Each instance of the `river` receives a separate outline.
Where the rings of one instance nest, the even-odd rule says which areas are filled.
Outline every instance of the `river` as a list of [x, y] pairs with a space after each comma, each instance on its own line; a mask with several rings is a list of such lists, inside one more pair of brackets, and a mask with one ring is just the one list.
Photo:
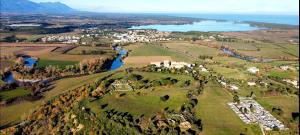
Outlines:
[[[37, 63], [37, 59], [30, 57], [23, 57], [24, 59], [24, 66], [27, 67], [31, 68]], [[15, 78], [14, 78], [12, 73], [8, 73], [10, 74], [7, 74], [3, 80], [5, 82], [9, 84], [15, 83], [16, 82]]]
[[110, 70], [116, 70], [120, 68], [124, 65], [124, 61], [123, 63], [122, 58], [126, 55], [127, 55], [128, 52], [124, 49], [122, 49], [119, 47], [114, 47], [115, 50], [119, 51], [117, 58], [114, 60], [110, 68]]
[[234, 52], [229, 49], [225, 48], [220, 49], [224, 52], [224, 53], [236, 58], [249, 61], [256, 61], [265, 62], [269, 62], [274, 61], [274, 59], [264, 58], [259, 58], [248, 56], [243, 56]]

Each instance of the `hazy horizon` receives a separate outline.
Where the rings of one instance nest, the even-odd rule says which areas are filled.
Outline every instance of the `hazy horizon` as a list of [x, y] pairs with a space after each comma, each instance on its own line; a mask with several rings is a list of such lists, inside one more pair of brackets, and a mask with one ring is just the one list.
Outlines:
[[275, 0], [242, 0], [244, 1], [236, 0], [226, 0], [225, 2], [221, 0], [158, 0], [149, 1], [145, 0], [116, 0], [112, 1], [104, 0], [87, 0], [83, 3], [82, 1], [78, 0], [30, 0], [36, 2], [60, 2], [65, 4], [75, 9], [83, 11], [98, 12], [123, 13], [165, 13], [188, 14], [240, 14], [271, 15], [299, 15], [299, 0], [287, 0], [283, 1]]

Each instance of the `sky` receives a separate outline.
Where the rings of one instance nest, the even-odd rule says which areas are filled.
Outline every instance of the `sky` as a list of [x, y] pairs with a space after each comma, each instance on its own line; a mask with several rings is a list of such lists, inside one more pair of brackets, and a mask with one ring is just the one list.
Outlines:
[[299, 15], [299, 0], [30, 0], [36, 2], [61, 2], [75, 9], [86, 11], [101, 12], [108, 12], [131, 13], [216, 13], [220, 14], [225, 13], [248, 14], [282, 14]]

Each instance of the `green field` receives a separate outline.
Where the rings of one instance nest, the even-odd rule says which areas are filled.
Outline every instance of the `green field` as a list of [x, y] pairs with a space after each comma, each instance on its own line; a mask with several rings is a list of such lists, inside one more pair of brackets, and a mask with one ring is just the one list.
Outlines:
[[230, 43], [228, 42], [224, 43], [224, 45], [230, 47], [230, 48], [234, 48], [234, 49], [242, 51], [242, 50], [245, 51], [257, 51], [258, 47], [257, 48], [256, 43], [247, 43], [240, 41], [238, 42], [230, 42]]
[[279, 44], [272, 44], [263, 43], [259, 44], [254, 45], [260, 49], [261, 50], [257, 51], [238, 51], [241, 52], [243, 54], [251, 56], [259, 57], [272, 58], [278, 58], [282, 57], [293, 58], [297, 58], [299, 55], [299, 46], [295, 45], [291, 45], [287, 44], [283, 45]]
[[21, 87], [19, 87], [17, 88], [12, 90], [0, 91], [0, 96], [1, 100], [10, 100], [18, 97], [22, 97], [26, 96], [30, 94], [30, 90], [27, 90]]
[[63, 54], [51, 52], [49, 53], [47, 53], [39, 56], [39, 59], [44, 60], [63, 61], [71, 61], [78, 62], [86, 59], [97, 58], [101, 57], [104, 58], [111, 57], [115, 54], [111, 54], [97, 55], [75, 55]]
[[223, 76], [228, 79], [234, 79], [247, 80], [253, 77], [248, 73], [246, 72], [248, 71], [242, 71], [242, 69], [238, 69], [236, 68], [234, 69], [229, 67], [225, 67], [217, 65], [209, 65], [208, 68], [210, 68], [215, 72]]
[[272, 70], [268, 72], [268, 76], [275, 77], [283, 79], [299, 79], [299, 73], [295, 71], [282, 71], [276, 70]]
[[176, 41], [178, 42], [168, 42], [162, 43], [166, 46], [172, 50], [175, 50], [179, 52], [186, 53], [187, 53], [193, 56], [194, 57], [198, 57], [199, 55], [212, 56], [217, 56], [221, 51], [215, 48], [213, 48], [197, 44], [193, 44], [188, 42]]
[[89, 54], [94, 51], [103, 51], [105, 53], [115, 53], [115, 51], [110, 48], [100, 47], [84, 46], [80, 46], [67, 52], [67, 54], [74, 55], [82, 55], [82, 51], [85, 51], [86, 54]]
[[[135, 72], [132, 74], [138, 74], [143, 76], [143, 80], [150, 80], [148, 81], [159, 80], [165, 78], [170, 77], [174, 79], [178, 79], [180, 81], [176, 85], [170, 86], [155, 87], [154, 89], [145, 89], [139, 90], [135, 92], [131, 91], [132, 92], [125, 92], [127, 95], [120, 97], [121, 92], [114, 92], [105, 96], [105, 97], [89, 104], [91, 108], [96, 111], [100, 111], [99, 105], [108, 104], [108, 107], [105, 109], [115, 109], [121, 111], [129, 112], [135, 116], [139, 116], [143, 114], [146, 116], [150, 117], [161, 111], [165, 108], [168, 107], [175, 110], [175, 111], [179, 111], [180, 107], [183, 103], [187, 102], [186, 94], [189, 89], [192, 89], [192, 86], [188, 87], [180, 87], [184, 82], [186, 80], [193, 80], [193, 78], [189, 76], [183, 75], [179, 75], [159, 73]], [[114, 75], [110, 77], [115, 79], [124, 77], [126, 74], [123, 72]], [[170, 98], [168, 101], [161, 101], [160, 97], [164, 96], [169, 94]], [[140, 92], [140, 94], [136, 93]]]
[[[198, 98], [199, 102], [197, 106], [196, 111], [197, 116], [203, 120], [204, 125], [204, 129], [203, 134], [208, 135], [233, 135], [237, 134], [244, 133], [248, 135], [258, 135], [262, 133], [257, 125], [247, 125], [243, 123], [240, 119], [230, 108], [227, 103], [232, 102], [232, 97], [225, 89], [221, 88], [218, 84], [211, 82], [205, 87], [204, 94], [202, 95]], [[247, 128], [247, 131], [244, 129]]]
[[[295, 58], [299, 57], [299, 45], [286, 44], [272, 43], [265, 43], [261, 42], [249, 43], [238, 41], [240, 42], [228, 42], [224, 43], [224, 45], [232, 49], [234, 49], [238, 51], [240, 53], [245, 55], [257, 57], [272, 58], [277, 58], [284, 57], [291, 58]], [[220, 42], [218, 42], [218, 44], [223, 44]]]
[[[178, 111], [183, 103], [187, 101], [185, 94], [187, 93], [186, 89], [182, 88], [175, 87], [172, 87], [168, 88], [158, 88], [153, 91], [149, 90], [141, 90], [141, 94], [139, 95], [135, 92], [127, 92], [125, 96], [121, 97], [118, 96], [123, 93], [116, 92], [110, 95], [106, 96], [102, 99], [91, 103], [92, 108], [100, 108], [99, 106], [104, 104], [108, 104], [108, 107], [105, 109], [114, 109], [125, 112], [128, 112], [132, 114], [137, 117], [143, 114], [148, 117], [150, 117], [161, 111], [163, 111], [164, 108], [168, 107], [172, 110]], [[168, 101], [161, 101], [160, 97], [164, 96], [169, 94], [170, 98]]]
[[68, 61], [52, 60], [48, 60], [40, 59], [37, 64], [37, 67], [40, 68], [44, 68], [50, 65], [54, 66], [58, 66], [60, 68], [65, 68], [65, 66], [70, 65], [74, 65], [79, 63], [77, 62], [72, 61]]
[[130, 56], [171, 56], [172, 60], [181, 61], [191, 62], [193, 60], [187, 56], [183, 54], [178, 53], [169, 49], [167, 49], [162, 46], [150, 44], [139, 44], [137, 45], [132, 45], [125, 48], [128, 50], [132, 50], [129, 53]]

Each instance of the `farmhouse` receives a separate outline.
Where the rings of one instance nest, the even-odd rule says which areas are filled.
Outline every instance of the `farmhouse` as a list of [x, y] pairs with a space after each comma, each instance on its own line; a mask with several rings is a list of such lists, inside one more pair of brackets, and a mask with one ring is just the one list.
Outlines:
[[161, 67], [170, 68], [180, 69], [186, 67], [191, 68], [192, 66], [192, 64], [184, 63], [186, 62], [177, 62], [165, 60], [166, 61], [160, 62], [152, 62], [149, 64], [154, 65], [157, 67]]
[[199, 66], [201, 72], [210, 72], [202, 65]]
[[247, 71], [253, 74], [255, 74], [259, 72], [260, 70], [256, 67], [250, 67], [250, 69], [249, 67]]
[[236, 91], [240, 89], [238, 87], [234, 85], [230, 85], [229, 87], [231, 89], [229, 90]]
[[248, 84], [247, 82], [248, 86], [255, 86], [256, 84], [256, 82], [248, 82]]

